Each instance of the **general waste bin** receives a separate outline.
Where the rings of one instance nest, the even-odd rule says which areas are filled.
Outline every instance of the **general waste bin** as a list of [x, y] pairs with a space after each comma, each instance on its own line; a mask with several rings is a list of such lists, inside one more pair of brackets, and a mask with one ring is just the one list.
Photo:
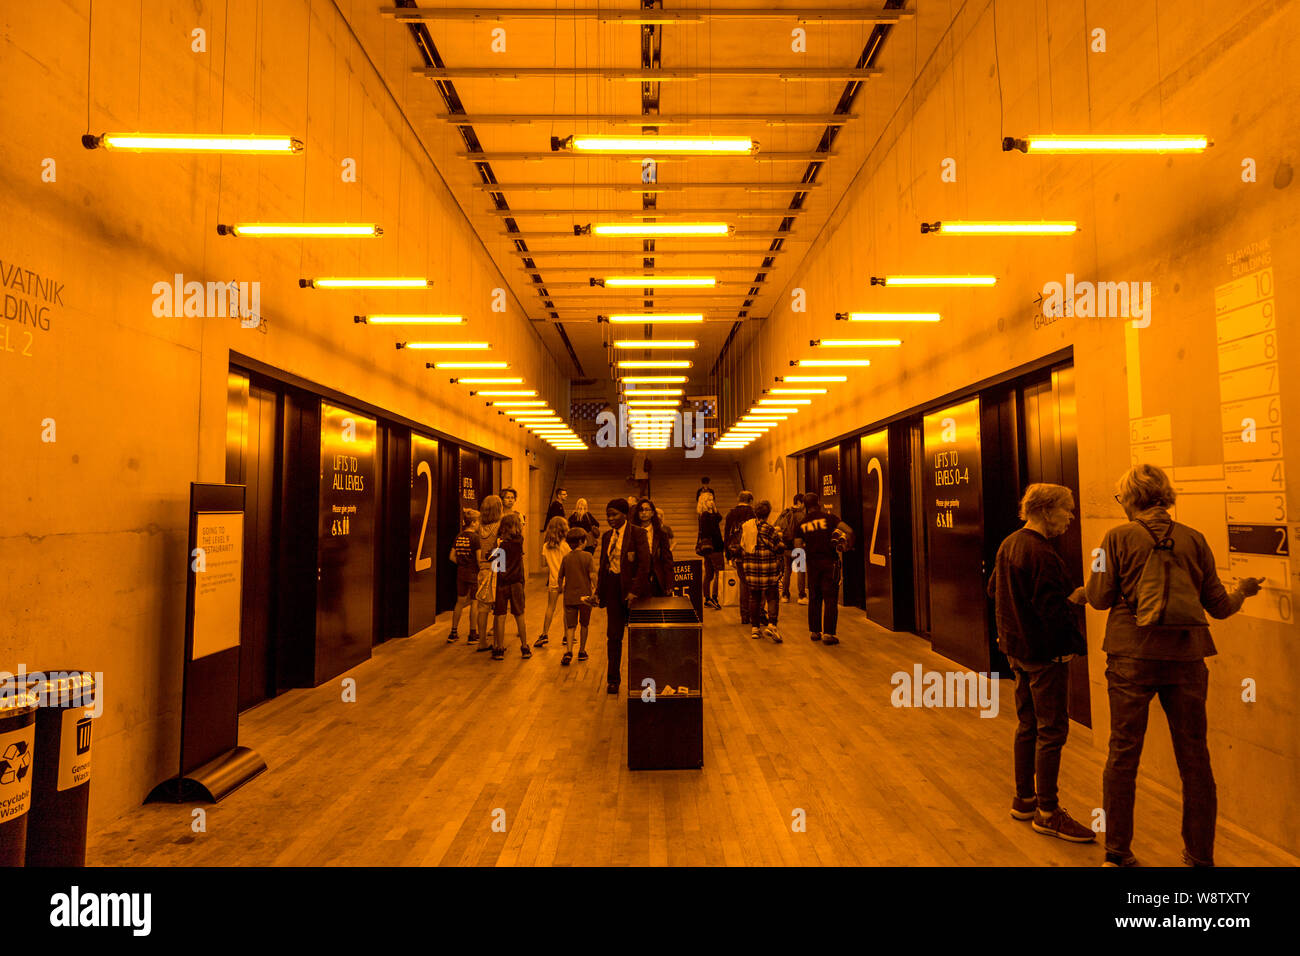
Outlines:
[[0, 687], [0, 866], [20, 866], [24, 864], [31, 801], [37, 696], [11, 681]]
[[[630, 769], [699, 769], [703, 763], [702, 627], [691, 601], [681, 597], [655, 597], [636, 600], [628, 613], [628, 765]], [[647, 679], [654, 682], [653, 700], [647, 692]]]
[[32, 804], [28, 816], [26, 851], [26, 866], [80, 867], [85, 865], [88, 806], [89, 802], [92, 717], [86, 712], [93, 707], [96, 688], [93, 673], [80, 671], [55, 671], [25, 675], [27, 686], [39, 703], [35, 717], [36, 748], [39, 758], [35, 763], [32, 784]]

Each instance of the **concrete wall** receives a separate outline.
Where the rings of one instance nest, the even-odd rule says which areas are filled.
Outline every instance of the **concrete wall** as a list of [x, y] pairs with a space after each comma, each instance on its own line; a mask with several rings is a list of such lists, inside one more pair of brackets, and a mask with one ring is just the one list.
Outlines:
[[[735, 360], [733, 376], [768, 386], [792, 358], [810, 357], [809, 338], [893, 336], [894, 329], [833, 321], [836, 311], [941, 310], [940, 325], [903, 327], [903, 349], [873, 354], [873, 365], [746, 450], [741, 462], [745, 479], [758, 496], [793, 494], [797, 480], [781, 473], [788, 455], [1070, 345], [1077, 370], [1082, 536], [1088, 550], [1124, 515], [1111, 497], [1115, 480], [1130, 464], [1130, 419], [1167, 415], [1181, 497], [1177, 516], [1206, 532], [1221, 565], [1227, 565], [1224, 488], [1213, 479], [1224, 459], [1220, 405], [1215, 289], [1239, 277], [1271, 266], [1278, 328], [1282, 444], [1300, 448], [1300, 396], [1291, 369], [1300, 355], [1300, 232], [1297, 228], [1297, 81], [1288, 45], [1300, 32], [1300, 5], [1266, 1], [1229, 8], [1203, 1], [1162, 6], [1157, 30], [1154, 4], [1108, 2], [1078, 3], [1036, 1], [998, 4], [996, 59], [992, 3], [962, 4], [950, 24], [948, 5], [919, 4], [919, 18], [892, 33], [880, 63], [886, 75], [914, 77], [910, 93], [869, 113], [865, 135], [879, 140], [754, 345]], [[1222, 816], [1294, 852], [1300, 849], [1300, 825], [1289, 808], [1300, 788], [1297, 627], [1243, 614], [1213, 627], [1220, 654], [1211, 660], [1210, 736]], [[1001, 131], [1018, 137], [1033, 133], [1205, 133], [1216, 142], [1204, 155], [1107, 158], [1084, 156], [1038, 157], [1000, 151]], [[1065, 318], [1045, 323], [1036, 300], [1047, 281], [1063, 282], [1067, 273], [1092, 281], [1146, 281], [1152, 283], [1152, 323], [1135, 331], [1124, 318]], [[1083, 231], [1071, 239], [981, 240], [921, 236], [919, 222], [952, 219], [1077, 218]], [[950, 294], [872, 288], [871, 274], [995, 273], [996, 288]], [[1089, 613], [1094, 730], [1091, 746], [1106, 747], [1109, 721], [1101, 646], [1105, 614]], [[1178, 778], [1163, 720], [1153, 716], [1142, 771], [1177, 789]], [[1293, 540], [1300, 499], [1292, 477], [1286, 511]], [[794, 289], [806, 291], [808, 312], [790, 312]], [[1106, 53], [1090, 51], [1091, 32], [1106, 30]], [[1242, 701], [1242, 681], [1257, 681], [1258, 701]], [[940, 179], [945, 157], [956, 160], [956, 182]], [[1255, 160], [1257, 182], [1243, 182], [1244, 159]], [[1294, 574], [1269, 582], [1300, 594]], [[1071, 746], [1088, 746], [1090, 734], [1075, 727]], [[872, 80], [862, 92], [868, 104], [879, 91]], [[931, 56], [927, 38], [942, 35]]]
[[[353, 324], [352, 314], [385, 309], [457, 312], [470, 319], [455, 335], [488, 340], [547, 399], [567, 402], [567, 379], [511, 298], [503, 315], [488, 311], [493, 288], [507, 287], [331, 2], [186, 4], [96, 2], [87, 97], [87, 3], [58, 2], [0, 8], [0, 197], [0, 260], [14, 307], [49, 306], [38, 325], [20, 316], [0, 322], [0, 432], [10, 474], [0, 511], [0, 670], [79, 667], [105, 672], [108, 706], [96, 732], [92, 823], [138, 805], [153, 785], [175, 772], [185, 597], [187, 502], [190, 481], [224, 481], [227, 370], [232, 349], [517, 460], [525, 454], [524, 432], [424, 367], [425, 355], [393, 349], [402, 332]], [[285, 132], [306, 141], [306, 152], [294, 158], [140, 156], [82, 149], [88, 111], [91, 132]], [[231, 318], [155, 317], [152, 286], [179, 273], [192, 281], [260, 281], [263, 328], [247, 329]], [[255, 240], [218, 237], [219, 221], [375, 221], [386, 231], [376, 240]], [[298, 289], [299, 276], [428, 274], [436, 284], [428, 293], [355, 294]], [[392, 67], [419, 65], [411, 43], [387, 46]], [[531, 443], [549, 489], [556, 461], [546, 447]], [[58, 286], [49, 304], [35, 288], [35, 275]], [[341, 162], [356, 159], [358, 182], [343, 182]], [[206, 53], [191, 49], [195, 28], [206, 29]]]

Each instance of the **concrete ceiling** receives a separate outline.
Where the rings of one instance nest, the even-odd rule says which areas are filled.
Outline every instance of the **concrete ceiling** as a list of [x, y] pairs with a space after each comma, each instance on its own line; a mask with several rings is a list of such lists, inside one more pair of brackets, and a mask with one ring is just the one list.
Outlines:
[[[823, 22], [827, 10], [862, 16], [900, 5], [897, 0], [869, 5], [838, 0], [676, 0], [660, 7], [666, 11], [711, 10], [698, 21], [645, 25], [574, 14], [575, 8], [612, 16], [641, 9], [641, 0], [503, 0], [488, 7], [443, 0], [402, 1], [373, 15], [398, 21], [419, 60], [451, 71], [447, 78], [414, 75], [404, 86], [403, 109], [422, 140], [445, 143], [439, 169], [521, 304], [556, 356], [574, 358], [571, 376], [608, 380], [614, 376], [612, 338], [688, 338], [701, 343], [692, 351], [643, 353], [648, 358], [691, 358], [690, 394], [718, 388], [708, 377], [725, 348], [740, 349], [772, 309], [871, 147], [858, 114], [879, 78], [845, 79], [888, 35], [889, 26], [868, 22]], [[658, 159], [656, 193], [642, 191], [641, 157], [589, 156], [551, 149], [551, 138], [578, 133], [640, 135], [646, 122], [669, 120], [659, 135], [749, 135], [760, 142], [756, 156]], [[651, 214], [663, 220], [725, 221], [738, 231], [723, 239], [611, 240], [573, 234], [575, 225], [632, 220]], [[717, 275], [718, 288], [707, 290], [616, 291], [590, 287], [589, 277], [646, 272]], [[704, 312], [704, 325], [608, 325], [598, 315], [647, 312]], [[579, 71], [686, 71], [698, 76], [649, 82], [574, 73]], [[540, 68], [540, 75], [467, 77], [457, 71]], [[783, 76], [726, 76], [726, 68], [771, 70]], [[806, 10], [809, 21], [775, 14]], [[805, 52], [796, 52], [797, 30], [804, 31]], [[620, 349], [616, 357], [643, 357]], [[517, 14], [493, 15], [506, 6]]]

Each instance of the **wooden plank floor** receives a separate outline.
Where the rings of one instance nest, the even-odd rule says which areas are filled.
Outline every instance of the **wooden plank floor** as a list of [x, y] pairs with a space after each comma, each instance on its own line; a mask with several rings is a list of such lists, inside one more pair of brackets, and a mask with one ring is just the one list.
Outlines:
[[[841, 645], [830, 649], [807, 640], [805, 607], [783, 604], [786, 644], [752, 640], [733, 609], [705, 614], [705, 765], [702, 771], [631, 772], [627, 768], [625, 698], [605, 694], [604, 612], [593, 614], [588, 663], [560, 667], [562, 628], [553, 625], [551, 646], [523, 662], [509, 621], [504, 664], [445, 640], [449, 619], [411, 639], [389, 642], [348, 675], [357, 681], [357, 703], [342, 703], [339, 679], [312, 690], [293, 690], [243, 715], [240, 741], [260, 752], [271, 769], [208, 811], [206, 833], [191, 832], [192, 806], [151, 805], [129, 812], [92, 837], [87, 858], [92, 865], [785, 865], [1096, 866], [1103, 850], [1044, 837], [1010, 818], [1011, 743], [1015, 722], [1010, 681], [1002, 683], [999, 715], [987, 720], [972, 709], [893, 708], [890, 675], [919, 663], [929, 671], [951, 666], [921, 639], [876, 628], [857, 609], [841, 613]], [[1139, 788], [1135, 852], [1146, 865], [1178, 865], [1181, 849], [1178, 796], [1143, 778]], [[1061, 775], [1062, 804], [1084, 823], [1099, 802], [1103, 754], [1090, 746], [1088, 730], [1072, 724]], [[1216, 855], [1219, 865], [1298, 865], [1300, 860], [1220, 819]], [[528, 584], [529, 637], [536, 638], [546, 602], [541, 577]], [[1153, 715], [1150, 734], [1168, 734], [1162, 717]], [[806, 816], [806, 832], [791, 830], [798, 810]]]

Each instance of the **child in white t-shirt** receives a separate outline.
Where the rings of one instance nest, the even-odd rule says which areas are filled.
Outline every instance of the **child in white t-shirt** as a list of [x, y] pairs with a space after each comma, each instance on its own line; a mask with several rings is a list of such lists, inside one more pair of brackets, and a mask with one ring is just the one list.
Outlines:
[[560, 599], [559, 576], [560, 566], [564, 558], [571, 550], [565, 539], [569, 529], [566, 519], [560, 516], [552, 517], [547, 525], [542, 547], [542, 553], [547, 569], [547, 607], [541, 634], [533, 646], [542, 647], [548, 644], [548, 631]]

